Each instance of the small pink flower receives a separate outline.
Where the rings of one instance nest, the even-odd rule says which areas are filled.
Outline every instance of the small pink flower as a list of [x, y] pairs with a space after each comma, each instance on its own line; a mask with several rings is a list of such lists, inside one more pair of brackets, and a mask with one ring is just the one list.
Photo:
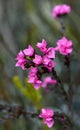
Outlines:
[[30, 67], [29, 74], [29, 75], [33, 75], [37, 73], [38, 71], [39, 70], [35, 67]]
[[61, 38], [59, 41], [58, 39], [57, 46], [57, 50], [63, 55], [67, 55], [71, 53], [72, 51], [72, 41], [71, 40], [67, 40], [67, 39], [68, 38], [65, 37]]
[[28, 83], [34, 84], [33, 85], [33, 87], [37, 90], [41, 87], [42, 83], [42, 81], [38, 79], [37, 74], [38, 69], [35, 67], [31, 67], [29, 72], [28, 79]]
[[31, 75], [33, 76], [28, 76], [28, 83], [34, 84], [33, 85], [33, 86], [37, 91], [42, 85], [42, 81], [38, 79], [39, 78], [35, 75]]
[[24, 54], [27, 56], [32, 56], [34, 53], [34, 48], [30, 45], [29, 44], [28, 48], [23, 50]]
[[17, 67], [21, 67], [24, 71], [26, 69], [25, 66], [25, 64], [28, 62], [25, 58], [24, 60], [24, 55], [22, 51], [20, 51], [17, 56], [16, 58], [17, 62], [15, 66]]
[[54, 80], [49, 76], [45, 78], [44, 79], [42, 86], [43, 87], [47, 87], [48, 84], [53, 84], [54, 86], [57, 82], [58, 81]]
[[37, 90], [42, 86], [42, 81], [41, 80], [37, 80], [35, 81], [37, 82], [33, 83], [33, 87]]
[[46, 68], [51, 72], [53, 67], [55, 67], [56, 63], [50, 59], [45, 56], [43, 58], [43, 63]]
[[39, 117], [44, 118], [49, 118], [53, 117], [54, 113], [53, 110], [49, 109], [42, 108], [42, 112], [39, 116]]
[[66, 4], [61, 4], [63, 5], [58, 5], [54, 7], [52, 11], [52, 15], [54, 18], [58, 18], [58, 17], [63, 15], [68, 14], [72, 11], [71, 10], [70, 6]]
[[53, 118], [48, 118], [44, 119], [43, 123], [46, 124], [48, 124], [46, 125], [50, 128], [54, 125], [54, 121]]
[[47, 65], [45, 65], [46, 69], [47, 67], [49, 71], [52, 72], [52, 68], [56, 66], [54, 65], [56, 65], [54, 61], [50, 60], [49, 61]]
[[45, 54], [47, 50], [46, 46], [47, 48], [47, 42], [43, 39], [42, 38], [42, 43], [37, 43], [37, 45], [36, 45], [40, 50], [42, 52]]
[[21, 67], [24, 71], [26, 69], [25, 66], [25, 65], [27, 62], [27, 60], [23, 59], [19, 59], [21, 60], [18, 60], [15, 66], [17, 67]]
[[46, 56], [49, 58], [55, 58], [55, 48], [51, 47], [49, 48], [48, 49], [46, 53]]
[[34, 58], [33, 61], [36, 65], [40, 65], [42, 62], [42, 57], [41, 56], [36, 54], [35, 56], [35, 60]]
[[43, 64], [46, 65], [48, 64], [50, 59], [46, 56], [44, 56], [43, 59]]
[[43, 118], [43, 124], [47, 124], [47, 125], [50, 129], [54, 124], [54, 120], [53, 115], [54, 117], [54, 111], [50, 109], [46, 109], [42, 108], [42, 112], [39, 116], [39, 117]]
[[20, 49], [20, 51], [17, 56], [16, 59], [17, 60], [24, 59], [24, 55], [22, 51]]
[[38, 79], [37, 75], [35, 74], [31, 74], [33, 75], [28, 75], [28, 83], [35, 83]]

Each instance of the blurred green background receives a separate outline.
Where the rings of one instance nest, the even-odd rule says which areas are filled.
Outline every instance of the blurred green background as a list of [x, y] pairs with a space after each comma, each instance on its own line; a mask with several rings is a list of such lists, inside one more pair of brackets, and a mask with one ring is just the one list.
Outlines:
[[[25, 106], [24, 107], [27, 111], [31, 111], [35, 112], [38, 108], [40, 110], [41, 107], [48, 107], [54, 109], [55, 111], [67, 113], [67, 107], [65, 103], [60, 97], [59, 93], [52, 92], [47, 94], [41, 90], [40, 90], [36, 92], [35, 91], [32, 86], [30, 86], [27, 82], [27, 71], [20, 70], [22, 69], [20, 68], [16, 68], [15, 65], [16, 61], [15, 60], [17, 53], [21, 50], [27, 47], [28, 44], [32, 44], [34, 48], [37, 42], [41, 42], [43, 37], [47, 41], [49, 46], [56, 46], [56, 41], [60, 38], [62, 37], [61, 28], [61, 27], [60, 23], [56, 20], [52, 18], [52, 8], [57, 4], [68, 3], [71, 7], [71, 12], [69, 16], [68, 15], [65, 22], [66, 30], [66, 34], [69, 39], [72, 39], [73, 43], [73, 48], [74, 50], [72, 54], [71, 61], [71, 77], [73, 85], [73, 119], [76, 130], [80, 130], [80, 0], [74, 1], [76, 0], [0, 0], [0, 104], [17, 105]], [[41, 122], [36, 119], [30, 119], [24, 120], [24, 118], [20, 118], [20, 119], [13, 120], [9, 120], [5, 123], [1, 123], [1, 120], [0, 123], [0, 130], [39, 130], [43, 129], [47, 130], [48, 128], [43, 126]], [[56, 70], [58, 74], [64, 82], [64, 85], [67, 90], [68, 80], [67, 81], [68, 76], [64, 65], [64, 58], [60, 56], [56, 58], [57, 66], [56, 65]], [[52, 129], [53, 130], [62, 130], [61, 124], [57, 122], [56, 122]]]

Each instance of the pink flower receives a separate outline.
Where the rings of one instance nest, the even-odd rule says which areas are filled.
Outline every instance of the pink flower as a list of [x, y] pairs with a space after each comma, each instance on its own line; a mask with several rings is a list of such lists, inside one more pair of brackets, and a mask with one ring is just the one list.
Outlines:
[[15, 66], [17, 67], [21, 67], [24, 71], [26, 69], [25, 66], [25, 65], [27, 62], [27, 60], [23, 59], [19, 59], [21, 60], [18, 60]]
[[36, 54], [35, 56], [35, 60], [34, 58], [33, 61], [36, 65], [40, 65], [42, 62], [42, 57], [41, 56]]
[[32, 56], [34, 53], [34, 48], [30, 45], [29, 44], [28, 48], [23, 50], [24, 54], [27, 56]]
[[50, 128], [54, 125], [54, 121], [53, 118], [48, 118], [44, 119], [43, 123], [46, 124], [48, 124], [46, 125]]
[[49, 109], [42, 108], [42, 112], [39, 116], [39, 117], [44, 118], [49, 118], [53, 117], [54, 113], [53, 110]]
[[41, 87], [42, 83], [42, 81], [38, 79], [37, 75], [33, 74], [35, 75], [29, 75], [28, 78], [28, 83], [32, 83], [34, 88], [37, 90]]
[[29, 74], [29, 75], [33, 75], [37, 73], [38, 71], [39, 70], [35, 67], [30, 67]]
[[24, 60], [24, 55], [22, 51], [20, 51], [17, 56], [16, 58], [17, 62], [15, 66], [17, 67], [21, 67], [24, 71], [26, 69], [25, 66], [25, 64], [28, 62], [25, 58]]
[[20, 51], [17, 56], [16, 59], [17, 60], [24, 59], [24, 55], [22, 51], [20, 49]]
[[43, 59], [43, 64], [46, 65], [48, 64], [50, 59], [46, 56], [44, 56]]
[[54, 125], [54, 121], [53, 117], [54, 115], [54, 111], [50, 109], [46, 109], [42, 108], [42, 113], [38, 116], [42, 118], [43, 118], [43, 124], [48, 124], [46, 125], [50, 128]]
[[47, 87], [48, 84], [53, 84], [54, 86], [57, 82], [58, 81], [54, 80], [49, 76], [45, 78], [44, 79], [44, 83], [43, 81], [42, 87]]
[[52, 11], [52, 15], [54, 18], [58, 18], [58, 17], [63, 15], [68, 14], [72, 11], [71, 10], [70, 6], [66, 4], [61, 4], [63, 5], [58, 5], [54, 7]]
[[46, 56], [49, 58], [55, 58], [55, 48], [51, 47], [49, 48], [48, 49], [46, 53]]
[[35, 67], [31, 67], [29, 72], [28, 79], [28, 83], [32, 83], [34, 88], [37, 90], [41, 87], [42, 83], [42, 81], [38, 79], [37, 75], [38, 69]]
[[38, 79], [37, 75], [35, 74], [31, 74], [33, 75], [28, 75], [28, 83], [35, 83]]
[[37, 80], [35, 81], [37, 82], [33, 83], [33, 87], [37, 90], [42, 86], [42, 81], [41, 80]]
[[47, 50], [46, 46], [47, 48], [47, 43], [43, 38], [41, 43], [37, 43], [37, 45], [36, 45], [40, 50], [42, 52], [45, 54]]
[[72, 51], [72, 41], [71, 40], [67, 40], [67, 39], [68, 38], [65, 37], [61, 38], [59, 41], [58, 39], [57, 46], [57, 50], [63, 55], [67, 55], [71, 53]]
[[51, 72], [53, 67], [55, 67], [55, 62], [45, 56], [43, 58], [43, 63], [46, 68]]

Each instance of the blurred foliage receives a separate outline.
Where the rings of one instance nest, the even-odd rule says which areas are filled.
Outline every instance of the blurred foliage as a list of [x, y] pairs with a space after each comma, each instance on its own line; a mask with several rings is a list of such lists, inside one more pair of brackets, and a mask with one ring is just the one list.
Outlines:
[[42, 108], [41, 101], [42, 97], [41, 94], [41, 90], [37, 90], [36, 92], [32, 84], [30, 84], [27, 82], [27, 78], [25, 81], [25, 85], [24, 86], [18, 76], [14, 76], [16, 77], [13, 77], [13, 81], [16, 87], [21, 91], [24, 96], [26, 96], [26, 98], [29, 98], [36, 107], [40, 110]]

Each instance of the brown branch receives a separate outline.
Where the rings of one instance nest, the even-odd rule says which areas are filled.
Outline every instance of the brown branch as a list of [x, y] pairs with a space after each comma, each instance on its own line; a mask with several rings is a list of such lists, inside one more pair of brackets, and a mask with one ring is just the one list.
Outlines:
[[64, 97], [66, 102], [67, 100], [67, 103], [69, 99], [67, 94], [65, 90], [64, 91], [64, 87], [63, 84], [61, 80], [54, 69], [52, 71], [53, 75], [57, 81], [57, 83], [61, 88], [62, 94]]

